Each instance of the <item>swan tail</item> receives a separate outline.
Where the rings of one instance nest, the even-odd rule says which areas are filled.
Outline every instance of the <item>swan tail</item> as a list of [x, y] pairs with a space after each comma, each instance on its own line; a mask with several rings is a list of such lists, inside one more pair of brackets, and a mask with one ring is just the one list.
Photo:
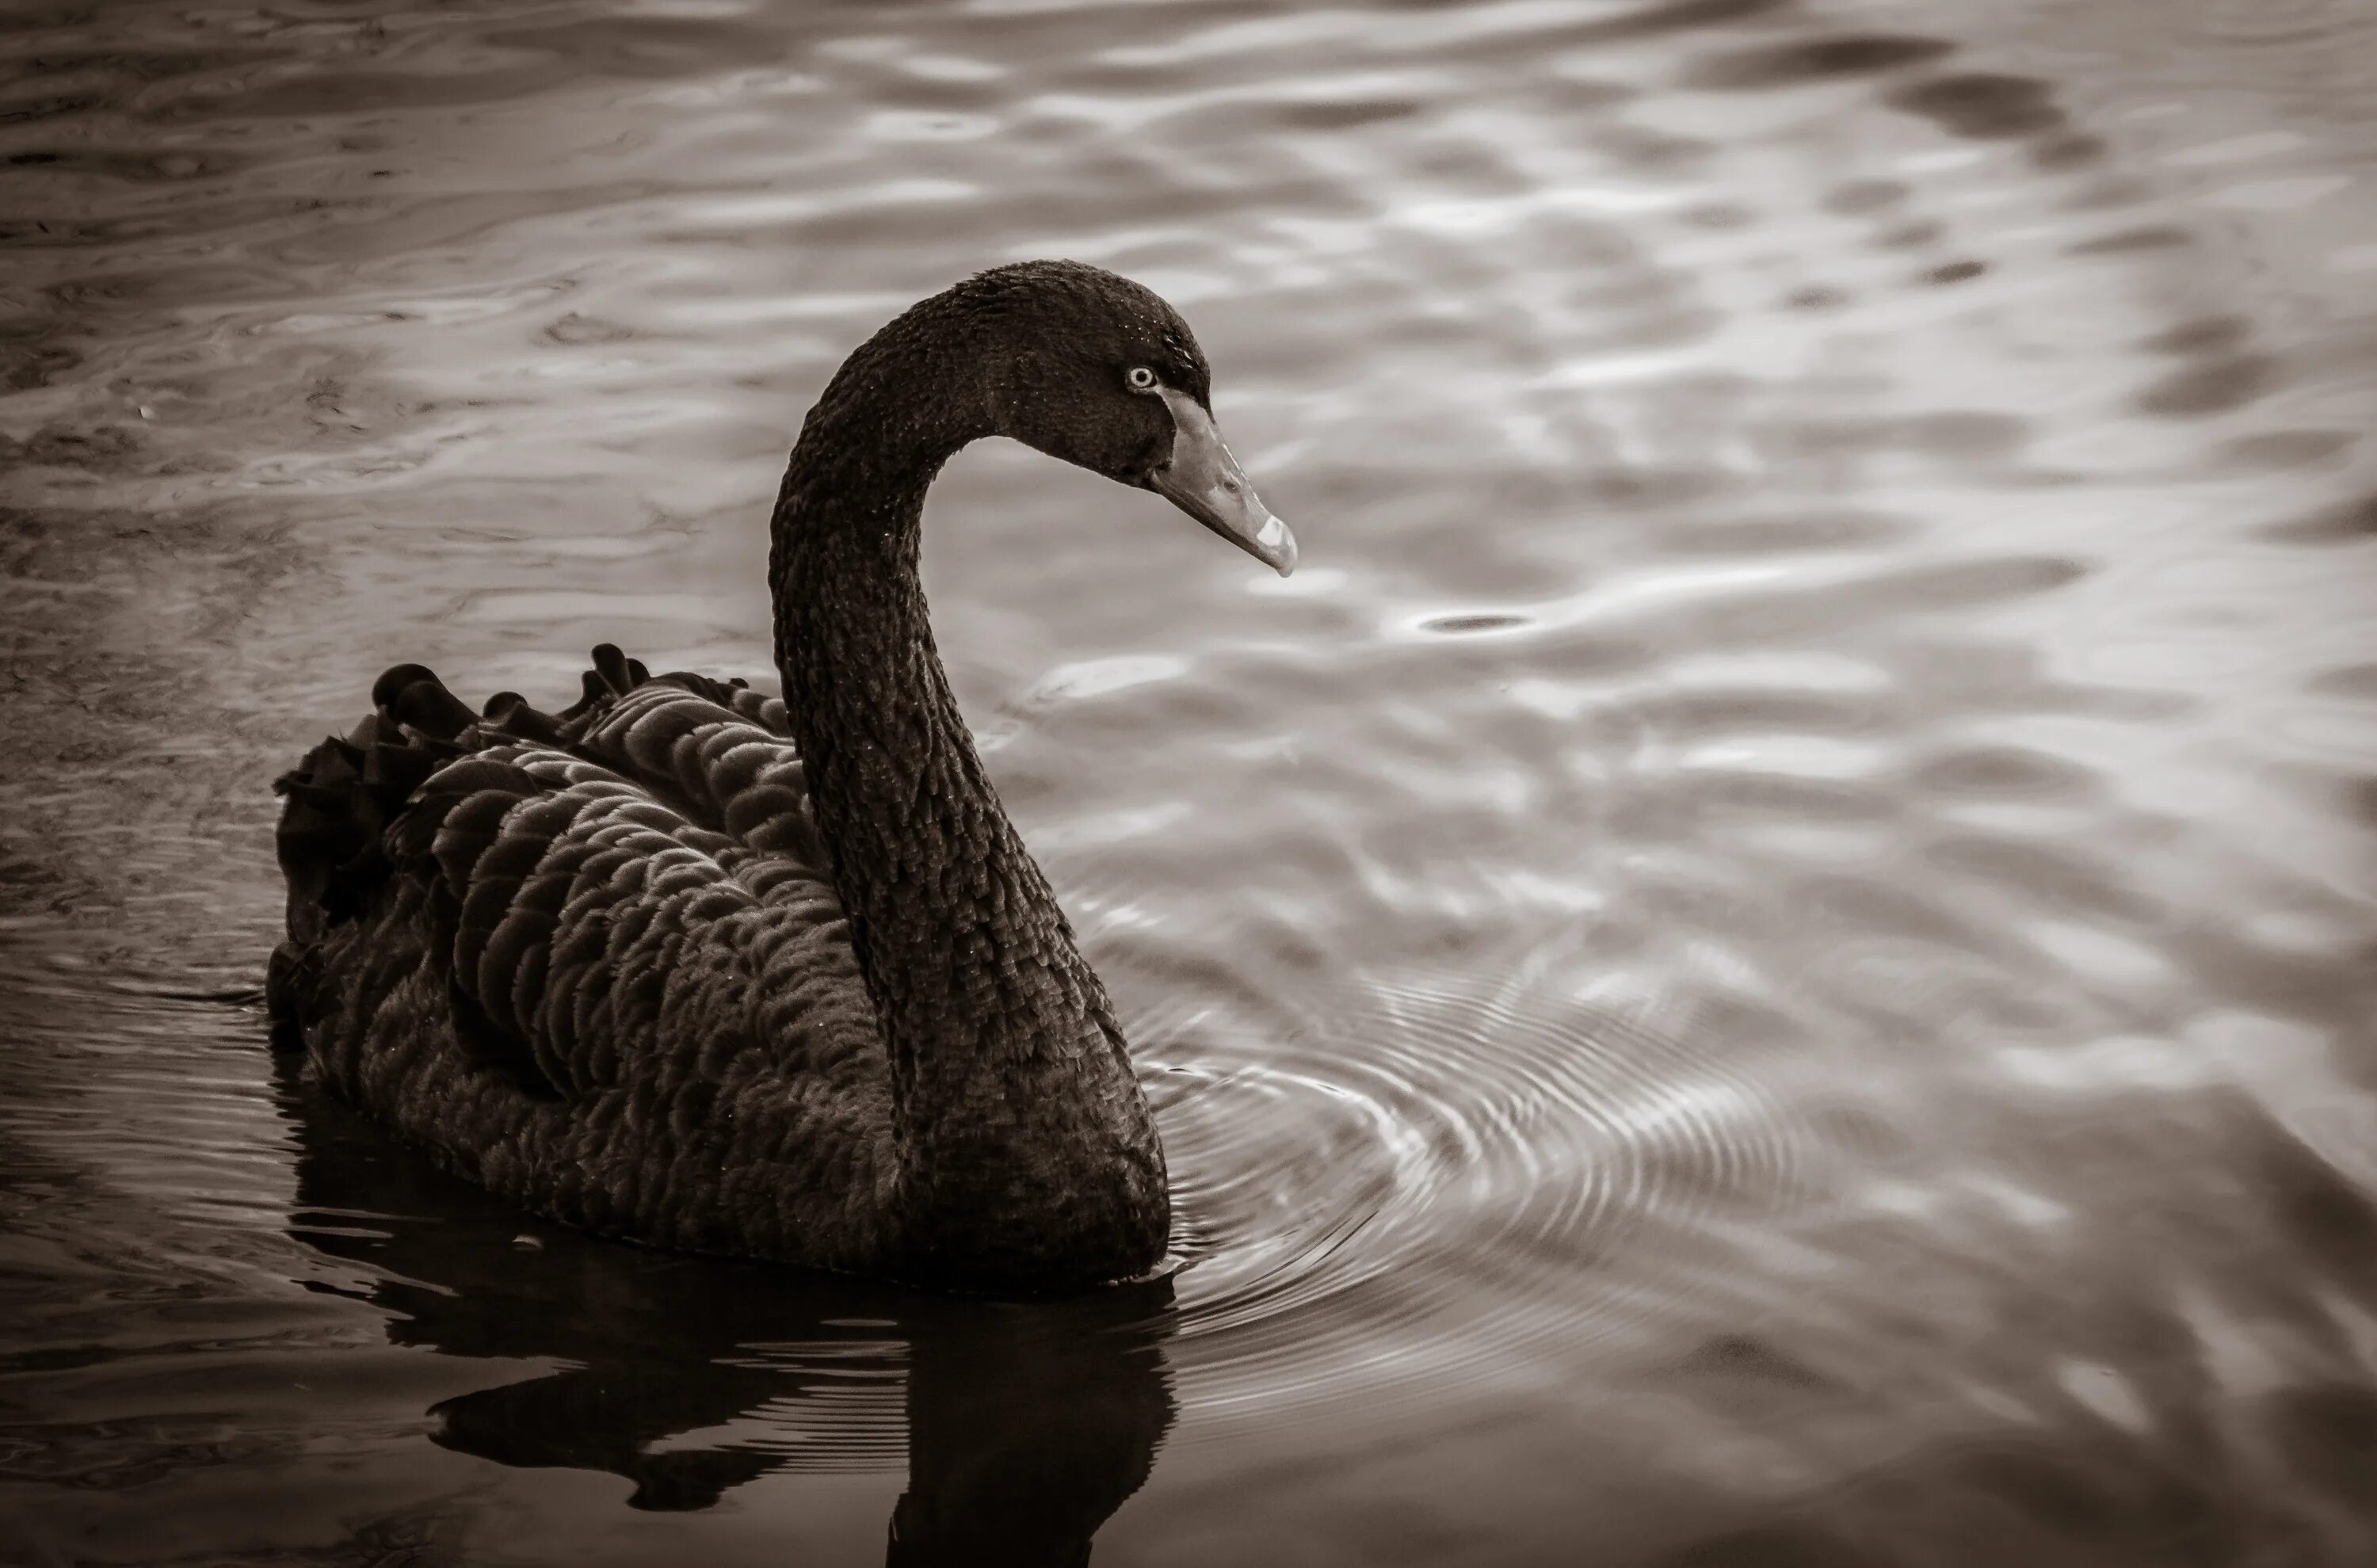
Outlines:
[[451, 743], [411, 743], [397, 725], [374, 713], [347, 736], [328, 737], [273, 785], [285, 803], [276, 836], [276, 853], [290, 892], [288, 925], [293, 940], [317, 940], [326, 926], [352, 917], [390, 869], [383, 841], [387, 827], [446, 758], [460, 755]]

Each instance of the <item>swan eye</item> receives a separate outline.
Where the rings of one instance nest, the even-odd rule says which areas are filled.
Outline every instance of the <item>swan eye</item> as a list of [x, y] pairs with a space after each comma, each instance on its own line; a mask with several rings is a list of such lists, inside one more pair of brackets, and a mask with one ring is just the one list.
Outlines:
[[1158, 383], [1158, 377], [1153, 369], [1144, 365], [1131, 367], [1126, 374], [1126, 384], [1131, 390], [1144, 392], [1154, 390]]

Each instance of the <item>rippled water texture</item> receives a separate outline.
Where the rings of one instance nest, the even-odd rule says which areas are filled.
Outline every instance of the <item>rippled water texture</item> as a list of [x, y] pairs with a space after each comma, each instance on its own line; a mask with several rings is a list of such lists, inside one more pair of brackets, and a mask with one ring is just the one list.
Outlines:
[[[2377, 14], [2351, 0], [2037, 0], [1997, 6], [1773, 0], [1537, 0], [1330, 9], [1206, 4], [736, 5], [734, 1], [11, 5], [0, 9], [0, 1559], [42, 1563], [818, 1563], [1025, 1560], [1125, 1564], [2359, 1564], [2377, 1559]], [[663, 664], [765, 674], [761, 521], [792, 431], [838, 358], [898, 307], [982, 265], [1047, 253], [1101, 261], [1157, 286], [1198, 326], [1234, 445], [1305, 546], [1285, 583], [1142, 497], [1010, 447], [966, 452], [934, 494], [926, 554], [941, 641], [1000, 786], [1129, 1013], [1179, 1189], [1173, 1278], [1055, 1308], [957, 1303], [599, 1244], [494, 1206], [283, 1074], [248, 998], [279, 920], [268, 781], [400, 658], [433, 663], [465, 691], [566, 695], [597, 640]]]

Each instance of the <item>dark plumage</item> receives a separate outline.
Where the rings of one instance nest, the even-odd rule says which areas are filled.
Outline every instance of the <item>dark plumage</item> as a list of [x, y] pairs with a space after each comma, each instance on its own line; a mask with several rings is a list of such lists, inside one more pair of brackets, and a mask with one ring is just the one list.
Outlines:
[[770, 573], [782, 700], [691, 674], [654, 676], [611, 647], [598, 649], [579, 703], [550, 716], [505, 693], [474, 715], [420, 665], [397, 665], [375, 686], [375, 712], [280, 780], [289, 918], [269, 986], [278, 1038], [303, 1047], [324, 1081], [492, 1191], [554, 1218], [662, 1245], [785, 1261], [962, 1289], [1041, 1293], [1140, 1274], [1162, 1255], [1170, 1215], [1161, 1145], [1107, 999], [1045, 880], [1003, 814], [946, 683], [916, 577], [924, 493], [946, 459], [973, 438], [1001, 433], [1125, 483], [1152, 488], [1284, 572], [1295, 550], [1212, 433], [1205, 362], [1178, 315], [1139, 285], [1081, 264], [1042, 261], [985, 272], [904, 312], [846, 361], [808, 416], [774, 508]]

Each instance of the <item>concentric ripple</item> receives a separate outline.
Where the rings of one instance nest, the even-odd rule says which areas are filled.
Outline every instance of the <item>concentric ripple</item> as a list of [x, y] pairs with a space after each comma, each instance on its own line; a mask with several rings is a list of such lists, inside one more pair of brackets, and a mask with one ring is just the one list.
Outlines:
[[1297, 998], [1260, 1019], [1217, 1008], [1134, 1025], [1174, 1173], [1181, 1324], [1173, 1358], [1194, 1401], [1230, 1413], [1313, 1419], [1349, 1401], [1374, 1411], [1381, 1396], [1438, 1403], [1627, 1330], [1656, 1303], [1640, 1290], [1594, 1283], [1619, 1253], [1658, 1247], [1711, 1217], [1782, 1203], [1806, 1189], [1816, 1143], [1798, 1120], [1786, 1081], [1523, 973], [1493, 984], [1468, 973], [1410, 971]]

